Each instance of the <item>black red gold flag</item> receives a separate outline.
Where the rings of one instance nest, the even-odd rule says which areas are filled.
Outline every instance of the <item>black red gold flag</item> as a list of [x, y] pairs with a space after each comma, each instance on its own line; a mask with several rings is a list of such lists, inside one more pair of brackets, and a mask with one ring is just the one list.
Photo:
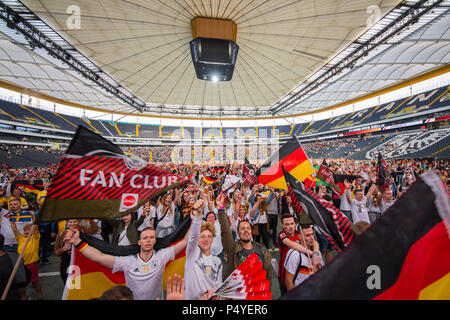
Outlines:
[[297, 137], [294, 136], [275, 153], [257, 170], [256, 174], [259, 182], [273, 188], [287, 190], [286, 182], [283, 174], [282, 165], [285, 169], [288, 172], [298, 180], [303, 181], [311, 176], [315, 172], [310, 162]]

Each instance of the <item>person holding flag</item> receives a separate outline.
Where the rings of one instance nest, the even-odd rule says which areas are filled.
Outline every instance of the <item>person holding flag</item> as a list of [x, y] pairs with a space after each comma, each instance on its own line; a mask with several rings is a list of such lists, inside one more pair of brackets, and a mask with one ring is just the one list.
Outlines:
[[219, 220], [221, 227], [221, 234], [224, 251], [227, 255], [228, 261], [224, 276], [225, 279], [253, 252], [258, 256], [258, 260], [263, 263], [263, 267], [266, 271], [266, 277], [270, 282], [272, 273], [271, 256], [267, 248], [260, 244], [252, 241], [252, 229], [250, 221], [244, 219], [239, 222], [237, 229], [238, 240], [235, 241], [232, 236], [230, 226], [224, 210], [225, 198], [223, 194], [220, 194], [216, 201], [218, 208], [219, 216]]
[[167, 262], [171, 260], [186, 247], [188, 236], [190, 232], [188, 231], [183, 239], [170, 247], [156, 251], [154, 249], [156, 242], [156, 234], [153, 228], [149, 227], [141, 231], [138, 242], [139, 248], [139, 253], [135, 255], [123, 256], [116, 256], [105, 254], [80, 239], [80, 234], [78, 230], [68, 230], [63, 241], [74, 246], [80, 252], [89, 259], [102, 265], [107, 268], [112, 269], [112, 272], [123, 271], [125, 275], [126, 285], [132, 290], [135, 300], [153, 300], [163, 298], [163, 278], [164, 268]]

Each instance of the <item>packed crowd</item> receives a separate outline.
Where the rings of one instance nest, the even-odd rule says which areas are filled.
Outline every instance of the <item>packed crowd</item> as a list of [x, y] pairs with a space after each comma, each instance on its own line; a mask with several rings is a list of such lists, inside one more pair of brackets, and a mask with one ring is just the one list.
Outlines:
[[[127, 298], [151, 300], [164, 298], [162, 279], [165, 264], [185, 249], [186, 257], [184, 280], [176, 276], [172, 279], [175, 290], [168, 284], [166, 299], [207, 299], [245, 258], [254, 252], [262, 263], [271, 284], [278, 283], [282, 294], [294, 288], [331, 261], [338, 254], [327, 239], [313, 224], [311, 220], [295, 211], [290, 196], [282, 190], [276, 190], [261, 184], [249, 186], [245, 183], [237, 183], [224, 194], [218, 191], [219, 182], [224, 174], [242, 177], [242, 165], [213, 163], [207, 164], [178, 164], [164, 163], [161, 168], [190, 179], [188, 184], [171, 190], [141, 207], [135, 212], [113, 220], [71, 220], [34, 225], [35, 217], [44, 202], [50, 182], [56, 171], [56, 166], [50, 165], [44, 168], [0, 169], [0, 205], [1, 209], [0, 242], [0, 294], [5, 287], [18, 253], [23, 248], [27, 235], [32, 235], [22, 258], [28, 278], [11, 286], [7, 299], [27, 299], [25, 287], [32, 282], [38, 298], [44, 299], [38, 273], [40, 265], [49, 263], [49, 256], [54, 255], [60, 258], [60, 278], [65, 284], [73, 244], [88, 258], [109, 268], [114, 272], [125, 271], [126, 287], [119, 287], [103, 295], [101, 299]], [[354, 234], [359, 235], [384, 214], [420, 175], [429, 170], [434, 170], [443, 178], [449, 192], [449, 161], [405, 160], [386, 161], [390, 173], [389, 187], [381, 192], [376, 183], [376, 163], [372, 161], [327, 160], [328, 167], [336, 174], [354, 175], [354, 179], [344, 181], [345, 191], [340, 195], [321, 183], [313, 187], [321, 202], [333, 204], [352, 222]], [[141, 251], [136, 255], [120, 257], [105, 254], [81, 240], [80, 233], [88, 234], [115, 246], [139, 245]], [[174, 246], [155, 251], [154, 246], [158, 240], [173, 232], [189, 216], [193, 221], [185, 237]], [[215, 183], [206, 183], [204, 177], [218, 178]], [[42, 190], [30, 187], [42, 183]], [[272, 256], [275, 251], [279, 253], [274, 262]], [[180, 280], [185, 284], [180, 292]], [[148, 272], [149, 265], [153, 272]], [[322, 161], [313, 164], [321, 165]]]

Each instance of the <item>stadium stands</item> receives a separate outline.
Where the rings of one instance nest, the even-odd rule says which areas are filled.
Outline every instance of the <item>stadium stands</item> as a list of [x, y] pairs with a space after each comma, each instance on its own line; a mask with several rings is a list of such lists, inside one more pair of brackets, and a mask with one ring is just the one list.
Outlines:
[[[16, 146], [21, 145], [31, 149], [34, 143], [37, 148], [61, 147], [63, 151], [70, 140], [78, 125], [82, 125], [106, 137], [123, 146], [128, 146], [128, 152], [137, 154], [147, 161], [166, 162], [176, 159], [175, 146], [180, 143], [190, 148], [182, 158], [187, 161], [223, 161], [241, 159], [246, 156], [253, 161], [262, 161], [271, 156], [271, 143], [281, 144], [294, 135], [299, 136], [310, 159], [335, 158], [346, 158], [356, 160], [375, 159], [380, 151], [384, 158], [445, 157], [449, 155], [450, 129], [438, 127], [441, 121], [445, 126], [448, 120], [450, 87], [443, 87], [371, 108], [317, 121], [292, 125], [237, 128], [181, 127], [117, 122], [64, 115], [58, 113], [0, 100], [0, 143]], [[25, 153], [19, 152], [17, 156], [10, 152], [7, 164], [16, 166], [28, 163], [26, 158], [33, 159], [41, 150], [32, 151], [28, 148]], [[42, 155], [37, 158], [43, 163], [55, 163], [59, 161], [58, 155], [47, 157]], [[224, 141], [231, 141], [236, 144], [234, 151], [226, 150]], [[200, 142], [200, 151], [193, 147]], [[431, 126], [436, 121], [438, 125]]]

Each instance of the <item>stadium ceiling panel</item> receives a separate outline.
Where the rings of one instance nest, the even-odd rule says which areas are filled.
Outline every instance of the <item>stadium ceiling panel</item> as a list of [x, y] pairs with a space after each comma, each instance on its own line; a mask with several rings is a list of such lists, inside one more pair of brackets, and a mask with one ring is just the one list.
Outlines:
[[[91, 86], [87, 86], [82, 84], [80, 79], [72, 75], [66, 70], [60, 69], [49, 61], [44, 60], [41, 56], [18, 45], [12, 43], [8, 40], [0, 36], [0, 79], [9, 83], [51, 96], [60, 99], [87, 106], [109, 105], [112, 107], [120, 107], [119, 103]], [[89, 99], [87, 94], [92, 95]]]
[[[54, 39], [56, 43], [87, 64], [120, 90], [126, 92], [147, 105], [145, 113], [152, 115], [213, 118], [228, 117], [257, 117], [292, 114], [316, 111], [381, 88], [448, 63], [448, 1], [350, 0], [269, 1], [265, 0], [242, 1], [238, 0], [183, 1], [137, 0], [29, 0], [15, 1], [1, 1], [16, 10], [35, 27]], [[25, 80], [28, 76], [39, 82], [39, 69], [51, 78], [58, 73], [57, 81], [70, 81], [70, 94], [78, 99], [73, 102], [112, 111], [120, 108], [126, 112], [135, 111], [132, 106], [128, 107], [113, 95], [92, 84], [62, 62], [55, 59], [44, 59], [37, 49], [27, 51], [23, 45], [0, 42], [0, 57], [0, 79], [15, 83], [31, 83]], [[237, 26], [237, 43], [240, 47], [233, 80], [215, 83], [197, 79], [189, 50], [189, 42], [192, 38], [191, 21], [196, 17], [208, 17], [232, 20]], [[422, 17], [410, 30], [404, 43], [405, 35], [390, 39], [352, 69], [331, 79], [325, 84], [300, 99], [281, 108], [275, 106], [288, 99], [353, 52], [361, 44], [418, 3], [424, 8], [438, 4], [442, 6]], [[38, 64], [33, 70], [14, 69], [6, 63], [15, 60]], [[3, 38], [18, 39], [8, 28], [0, 26], [0, 31], [7, 35]], [[46, 90], [46, 94], [60, 97], [69, 95], [58, 90], [52, 93], [51, 88]], [[357, 85], [358, 81], [367, 81], [367, 85]], [[60, 87], [69, 89], [67, 84], [59, 84]], [[79, 25], [71, 25], [78, 17]], [[18, 52], [11, 58], [10, 51]], [[28, 89], [38, 89], [35, 84]]]
[[305, 107], [312, 106], [318, 108], [324, 108], [332, 106], [389, 86], [450, 63], [450, 17], [448, 7], [443, 15], [432, 23], [424, 26], [400, 41], [390, 43], [390, 47], [372, 57], [346, 74], [315, 93], [289, 109], [290, 113], [302, 112]]

